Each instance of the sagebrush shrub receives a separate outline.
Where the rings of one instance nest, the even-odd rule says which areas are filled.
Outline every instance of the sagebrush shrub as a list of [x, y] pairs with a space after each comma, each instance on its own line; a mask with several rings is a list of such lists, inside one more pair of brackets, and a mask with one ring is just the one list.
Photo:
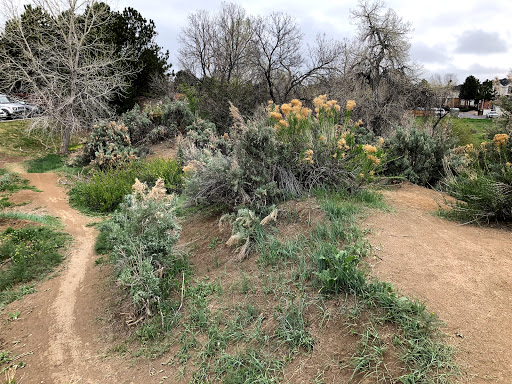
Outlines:
[[188, 105], [188, 104], [182, 101], [174, 101], [172, 102], [167, 99], [162, 107], [161, 124], [165, 126], [171, 127], [172, 126], [176, 127], [177, 131], [183, 133], [189, 125], [190, 125], [194, 122], [195, 118]]
[[112, 216], [112, 218], [101, 227], [101, 231], [107, 233], [106, 237], [110, 245], [119, 283], [127, 289], [134, 304], [140, 314], [150, 317], [154, 310], [158, 310], [163, 300], [171, 294], [169, 290], [173, 283], [173, 279], [183, 265], [181, 256], [175, 251], [175, 245], [179, 237], [180, 229], [174, 211], [176, 204], [174, 195], [167, 195], [163, 179], [158, 179], [154, 187], [150, 189], [143, 183], [136, 181], [133, 187], [133, 193], [126, 196], [124, 202]]
[[454, 150], [454, 155], [462, 159], [458, 162], [453, 161], [445, 163], [450, 175], [444, 179], [443, 188], [458, 200], [452, 205], [452, 210], [450, 214], [460, 219], [472, 221], [487, 221], [491, 220], [502, 221], [512, 221], [512, 141], [507, 133], [495, 134], [491, 141], [481, 143], [480, 147], [475, 147], [471, 144]]
[[95, 125], [90, 137], [87, 142], [83, 147], [81, 156], [77, 160], [80, 164], [85, 165], [91, 164], [96, 166], [100, 169], [114, 168], [122, 165], [128, 162], [139, 158], [139, 150], [131, 146], [131, 141], [128, 129], [124, 124], [112, 121], [110, 122], [103, 122]]
[[203, 144], [211, 138], [208, 132], [215, 132], [215, 126], [200, 119], [195, 119], [187, 104], [181, 101], [171, 101], [167, 99], [155, 104], [149, 104], [143, 111], [136, 105], [132, 110], [120, 115], [119, 121], [103, 122], [94, 126], [91, 135], [83, 147], [81, 156], [75, 161], [79, 165], [87, 165], [91, 164], [103, 170], [109, 168], [122, 166], [127, 162], [144, 156], [148, 150], [142, 147], [148, 144], [152, 144], [175, 137], [179, 132], [184, 133], [191, 131]]
[[425, 131], [414, 127], [408, 130], [401, 128], [397, 129], [396, 132], [389, 140], [386, 147], [388, 161], [386, 165], [386, 174], [393, 176], [402, 176], [413, 183], [421, 185], [429, 185], [433, 186], [445, 176], [443, 164], [443, 158], [448, 155], [449, 151], [452, 146], [452, 141], [441, 133], [430, 134]]
[[195, 203], [222, 204], [231, 208], [247, 206], [259, 213], [267, 211], [269, 206], [290, 196], [297, 196], [308, 192], [313, 188], [324, 185], [355, 191], [363, 182], [373, 179], [373, 174], [379, 170], [383, 152], [379, 144], [374, 146], [357, 144], [352, 129], [363, 122], [351, 123], [350, 112], [354, 105], [349, 104], [342, 122], [340, 114], [341, 107], [333, 100], [328, 101], [326, 95], [315, 98], [315, 114], [297, 99], [281, 106], [270, 103], [266, 113], [246, 122], [233, 106], [231, 110], [235, 123], [230, 132], [222, 137], [228, 144], [221, 148], [219, 136], [205, 148], [200, 148], [194, 143], [184, 141], [180, 151], [185, 162], [186, 178], [185, 194]]
[[137, 104], [133, 109], [127, 112], [123, 113], [120, 117], [121, 122], [128, 128], [130, 138], [131, 142], [137, 145], [144, 142], [146, 136], [153, 128], [153, 123], [146, 112], [141, 111], [140, 107]]

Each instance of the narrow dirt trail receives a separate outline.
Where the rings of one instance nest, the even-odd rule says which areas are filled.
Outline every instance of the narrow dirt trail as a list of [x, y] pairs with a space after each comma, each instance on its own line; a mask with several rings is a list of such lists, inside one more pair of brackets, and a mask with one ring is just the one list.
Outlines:
[[51, 320], [48, 331], [49, 340], [48, 344], [49, 348], [47, 358], [53, 372], [52, 377], [55, 382], [64, 381], [69, 374], [68, 369], [58, 369], [64, 367], [77, 367], [84, 361], [91, 357], [83, 354], [87, 352], [83, 347], [83, 342], [76, 327], [75, 314], [78, 298], [78, 292], [83, 285], [88, 263], [94, 255], [95, 229], [86, 226], [91, 220], [81, 215], [69, 207], [67, 194], [63, 188], [58, 186], [58, 177], [50, 172], [44, 174], [28, 174], [23, 176], [29, 180], [30, 184], [43, 191], [46, 197], [45, 202], [46, 208], [52, 216], [60, 217], [64, 226], [64, 230], [73, 236], [73, 242], [68, 259], [67, 269], [62, 273], [58, 290], [49, 312]]
[[373, 273], [380, 278], [391, 282], [404, 293], [420, 299], [447, 324], [445, 331], [449, 337], [448, 342], [456, 346], [458, 360], [465, 373], [462, 381], [474, 383], [512, 383], [512, 232], [508, 229], [497, 229], [463, 225], [442, 219], [434, 215], [438, 207], [436, 201], [443, 202], [443, 196], [433, 191], [410, 184], [406, 184], [400, 188], [383, 193], [393, 211], [372, 214], [365, 222], [373, 230], [370, 239], [378, 257]]
[[66, 260], [55, 277], [49, 279], [40, 284], [37, 292], [9, 305], [4, 313], [20, 311], [20, 319], [8, 323], [0, 332], [0, 347], [22, 356], [22, 361], [26, 362], [26, 367], [15, 374], [19, 383], [50, 383], [55, 384], [117, 382], [133, 382], [117, 379], [118, 375], [126, 379], [134, 379], [138, 369], [128, 367], [126, 363], [119, 359], [106, 359], [100, 354], [109, 347], [109, 343], [99, 340], [102, 326], [96, 321], [96, 317], [104, 315], [104, 283], [106, 276], [94, 263], [96, 256], [94, 250], [96, 230], [86, 225], [94, 220], [83, 215], [69, 206], [67, 192], [58, 184], [59, 177], [51, 172], [43, 174], [21, 174], [30, 184], [43, 192], [24, 190], [12, 196], [12, 200], [31, 201], [28, 205], [20, 207], [24, 212], [33, 210], [60, 218], [64, 226], [63, 230], [74, 236]]

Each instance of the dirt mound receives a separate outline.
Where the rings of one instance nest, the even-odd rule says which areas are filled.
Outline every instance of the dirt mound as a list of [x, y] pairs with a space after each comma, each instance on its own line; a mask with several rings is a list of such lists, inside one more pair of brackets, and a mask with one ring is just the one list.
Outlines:
[[9, 228], [17, 229], [22, 228], [28, 226], [26, 225], [36, 226], [41, 225], [28, 220], [17, 219], [5, 218], [0, 217], [0, 232], [2, 232]]
[[[447, 323], [446, 330], [450, 343], [458, 347], [460, 364], [468, 372], [462, 380], [474, 383], [509, 382], [512, 375], [512, 331], [509, 326], [512, 310], [512, 278], [512, 235], [508, 230], [465, 226], [445, 220], [433, 215], [445, 197], [428, 189], [407, 184], [383, 193], [393, 210], [389, 212], [374, 212], [365, 222], [373, 231], [370, 238], [376, 252], [374, 273], [383, 280], [390, 281], [405, 293], [427, 302], [428, 307]], [[28, 365], [17, 372], [16, 377], [19, 383], [97, 383], [101, 382], [136, 383], [186, 382], [191, 372], [177, 379], [179, 368], [169, 363], [170, 357], [179, 344], [172, 346], [170, 352], [154, 361], [128, 359], [108, 351], [117, 345], [117, 332], [109, 328], [108, 307], [114, 300], [113, 288], [107, 284], [109, 269], [95, 266], [96, 256], [93, 249], [96, 232], [86, 224], [92, 221], [69, 207], [67, 196], [56, 175], [50, 173], [23, 175], [36, 187], [44, 192], [21, 191], [12, 196], [14, 201], [31, 203], [15, 209], [27, 212], [43, 212], [61, 218], [67, 232], [73, 235], [74, 241], [66, 261], [54, 277], [40, 284], [37, 292], [9, 305], [2, 314], [21, 312], [18, 319], [7, 321], [0, 331], [0, 347], [18, 355]], [[218, 227], [218, 217], [196, 214], [182, 222], [181, 247], [190, 251], [196, 275], [214, 282], [222, 278], [222, 286], [226, 294], [210, 303], [211, 312], [248, 302], [247, 290], [256, 292], [249, 302], [262, 310], [261, 330], [274, 329], [277, 321], [273, 316], [276, 304], [269, 277], [262, 273], [254, 256], [242, 263], [234, 261], [235, 253], [225, 244], [231, 233], [229, 227]], [[352, 370], [346, 366], [358, 340], [346, 326], [344, 314], [347, 297], [319, 302], [312, 302], [306, 315], [316, 345], [310, 354], [295, 358], [284, 370], [285, 382], [306, 383], [316, 381], [331, 382], [348, 382]], [[287, 239], [306, 232], [325, 218], [313, 198], [282, 204], [277, 228], [280, 238]], [[275, 273], [273, 278], [280, 278], [281, 274]]]
[[429, 309], [436, 313], [447, 324], [445, 331], [449, 337], [449, 342], [457, 347], [460, 365], [468, 371], [464, 379], [476, 383], [509, 383], [512, 376], [512, 331], [510, 325], [512, 314], [512, 278], [512, 232], [508, 230], [465, 225], [445, 220], [435, 215], [439, 202], [444, 202], [444, 196], [436, 192], [410, 184], [405, 184], [399, 188], [384, 192], [386, 200], [394, 210], [390, 212], [373, 213], [366, 221], [372, 232], [370, 238], [377, 256], [373, 271], [380, 279], [390, 281], [405, 293], [426, 302]]

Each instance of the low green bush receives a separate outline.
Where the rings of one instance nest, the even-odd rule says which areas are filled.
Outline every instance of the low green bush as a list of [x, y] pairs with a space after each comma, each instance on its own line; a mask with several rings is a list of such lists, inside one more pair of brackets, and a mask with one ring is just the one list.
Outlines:
[[102, 213], [106, 213], [113, 212], [123, 200], [125, 195], [130, 194], [136, 178], [145, 183], [154, 184], [158, 178], [162, 178], [168, 191], [171, 192], [179, 191], [182, 183], [182, 171], [180, 166], [177, 161], [168, 159], [156, 159], [147, 161], [142, 160], [131, 162], [120, 168], [107, 169], [103, 171], [96, 171], [89, 175], [83, 180], [76, 183], [69, 192], [70, 198], [70, 203], [75, 207], [83, 211]]

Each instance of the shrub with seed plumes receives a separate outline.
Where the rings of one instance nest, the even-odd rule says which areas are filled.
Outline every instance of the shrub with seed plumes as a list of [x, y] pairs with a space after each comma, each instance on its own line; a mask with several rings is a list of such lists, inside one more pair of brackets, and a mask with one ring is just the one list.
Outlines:
[[180, 230], [174, 211], [176, 204], [174, 196], [166, 194], [163, 179], [158, 179], [154, 187], [150, 189], [137, 179], [134, 185], [132, 194], [126, 196], [123, 204], [101, 228], [106, 235], [107, 242], [112, 252], [112, 258], [115, 264], [116, 274], [119, 284], [128, 290], [138, 315], [144, 317], [151, 316], [155, 310], [159, 310], [163, 299], [171, 295], [169, 288], [175, 285], [176, 275], [184, 265], [183, 259], [175, 249], [175, 245], [178, 239]]
[[[315, 100], [317, 110], [315, 115], [297, 99], [281, 106], [269, 103], [265, 113], [256, 114], [252, 120], [245, 121], [231, 104], [231, 111], [235, 124], [225, 139], [227, 143], [224, 147], [214, 144], [201, 148], [195, 143], [185, 140], [180, 148], [187, 172], [184, 191], [191, 202], [212, 205], [221, 204], [232, 210], [246, 206], [258, 213], [268, 213], [268, 207], [287, 198], [304, 194], [319, 186], [327, 186], [346, 189], [352, 191], [358, 188], [378, 171], [383, 153], [381, 146], [372, 146], [372, 151], [357, 143], [351, 130], [354, 126], [350, 119], [350, 110], [346, 111], [342, 121], [341, 108], [334, 100], [328, 100], [324, 95]], [[218, 137], [209, 143], [221, 143]]]
[[95, 125], [92, 132], [91, 136], [88, 141], [83, 147], [81, 156], [77, 160], [79, 164], [86, 165], [91, 164], [96, 166], [101, 169], [115, 168], [128, 162], [139, 158], [139, 150], [132, 146], [128, 128], [122, 123], [112, 121], [110, 122], [103, 122]]
[[470, 145], [456, 149], [453, 156], [457, 160], [445, 161], [447, 176], [443, 181], [443, 189], [458, 200], [451, 205], [451, 210], [447, 214], [460, 220], [484, 222], [495, 221], [512, 221], [512, 141], [507, 133], [499, 133], [494, 135], [491, 141], [481, 143], [480, 148]]

